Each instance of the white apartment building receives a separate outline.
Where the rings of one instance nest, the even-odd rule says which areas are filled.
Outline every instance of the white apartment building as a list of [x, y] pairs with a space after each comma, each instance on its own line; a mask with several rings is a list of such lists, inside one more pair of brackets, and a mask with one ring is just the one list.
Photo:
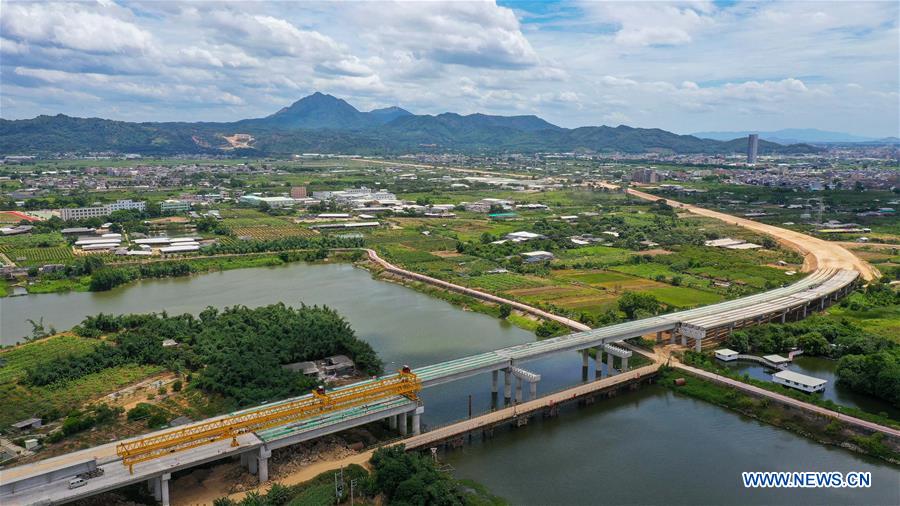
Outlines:
[[65, 221], [107, 216], [115, 211], [132, 209], [142, 211], [146, 210], [146, 202], [142, 201], [133, 201], [128, 198], [123, 200], [118, 200], [114, 203], [99, 206], [95, 206], [80, 208], [63, 208], [59, 210], [61, 219]]

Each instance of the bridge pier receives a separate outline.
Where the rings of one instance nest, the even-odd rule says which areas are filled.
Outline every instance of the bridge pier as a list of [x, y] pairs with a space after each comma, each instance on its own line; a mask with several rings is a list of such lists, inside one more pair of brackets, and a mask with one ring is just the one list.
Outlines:
[[166, 473], [160, 476], [151, 478], [147, 480], [148, 487], [155, 500], [159, 502], [164, 506], [170, 506], [169, 485], [171, 477], [171, 473]]
[[495, 370], [492, 373], [491, 403], [491, 409], [492, 411], [496, 410], [498, 403], [498, 383], [499, 371]]
[[413, 412], [412, 417], [412, 435], [419, 435], [421, 432], [421, 426], [420, 422], [421, 416], [421, 411], [423, 411], [423, 407], [419, 407]]
[[623, 357], [619, 360], [621, 360], [621, 370], [623, 373], [627, 371], [628, 371], [628, 357]]
[[169, 485], [171, 477], [171, 473], [166, 473], [161, 476], [159, 480], [160, 486], [160, 501], [162, 506], [170, 506]]
[[615, 372], [614, 365], [614, 357], [611, 353], [607, 353], [607, 374], [608, 376], [612, 376], [616, 374]]
[[702, 338], [698, 337], [695, 340], [695, 350], [696, 352], [700, 352], [702, 349]]
[[535, 400], [537, 396], [537, 382], [531, 382], [529, 383], [530, 387], [530, 400]]
[[401, 437], [402, 436], [406, 436], [408, 432], [408, 428], [407, 413], [405, 412], [397, 415], [397, 418]]
[[582, 358], [582, 382], [586, 382], [588, 378], [589, 364], [589, 351], [590, 350], [586, 349], [581, 350]]
[[522, 385], [523, 381], [521, 377], [516, 377], [515, 400], [516, 405], [522, 403], [522, 389], [523, 391]]
[[595, 378], [599, 379], [603, 377], [603, 373], [602, 362], [603, 351], [602, 347], [596, 347], [595, 350]]
[[683, 346], [687, 346], [687, 337], [686, 335], [682, 333], [681, 336], [681, 345]]
[[398, 426], [397, 425], [397, 420], [396, 416], [391, 415], [393, 416], [388, 417], [388, 422], [390, 431], [391, 430], [397, 430]]
[[504, 404], [506, 405], [510, 404], [512, 395], [512, 388], [511, 384], [512, 378], [512, 371], [507, 367], [504, 371]]
[[148, 479], [147, 485], [150, 492], [153, 496], [156, 501], [161, 501], [162, 498], [161, 493], [161, 477], [155, 477]]
[[675, 343], [676, 345], [676, 333], [674, 329], [669, 331], [670, 335], [670, 344], [674, 345]]
[[258, 458], [254, 455], [248, 455], [248, 469], [250, 474], [257, 475], [258, 473], [258, 466], [259, 462]]
[[258, 460], [257, 469], [258, 467], [257, 473], [260, 485], [268, 482], [268, 460], [272, 453], [267, 447], [263, 446], [259, 448]]
[[663, 331], [657, 331], [656, 336], [656, 343], [658, 343], [658, 344], [663, 342]]

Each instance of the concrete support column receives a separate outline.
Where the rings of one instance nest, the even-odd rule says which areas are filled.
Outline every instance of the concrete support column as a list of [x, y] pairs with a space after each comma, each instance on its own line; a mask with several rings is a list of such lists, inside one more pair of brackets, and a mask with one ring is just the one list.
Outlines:
[[781, 316], [781, 322], [782, 324], [786, 323], [787, 312], [789, 312], [786, 309], [785, 311]]
[[406, 436], [408, 431], [407, 413], [402, 413], [398, 415], [398, 422], [401, 436]]
[[159, 500], [163, 506], [170, 506], [169, 484], [171, 477], [171, 473], [166, 473], [161, 476], [160, 481], [160, 494], [161, 496]]
[[622, 372], [626, 372], [628, 369], [628, 357], [622, 357], [621, 360], [622, 368], [621, 366]]
[[614, 368], [614, 357], [611, 353], [607, 353], [607, 373], [610, 377], [616, 374]]
[[669, 331], [670, 335], [670, 344], [676, 344], [676, 334], [674, 330], [671, 330]]
[[537, 382], [530, 382], [530, 398], [531, 400], [535, 400], [537, 396]]
[[523, 379], [519, 377], [516, 377], [516, 383], [515, 400], [516, 404], [518, 404], [522, 402], [522, 387]]
[[269, 477], [268, 474], [268, 460], [271, 455], [271, 450], [263, 446], [259, 448], [258, 463], [258, 475], [259, 483], [263, 484], [267, 482]]
[[681, 345], [683, 346], [687, 346], [687, 336], [683, 334], [681, 334]]
[[582, 382], [586, 382], [588, 378], [589, 364], [589, 351], [590, 350], [586, 349], [581, 350], [582, 358]]
[[412, 435], [420, 435], [421, 431], [420, 413], [417, 410], [413, 412], [412, 419]]
[[595, 350], [595, 378], [603, 378], [602, 367], [602, 361], [603, 351], [602, 347], [596, 347]]
[[805, 318], [806, 318], [807, 314], [808, 306], [807, 304], [804, 304], [803, 309], [802, 317]]
[[249, 472], [254, 475], [258, 474], [258, 465], [259, 461], [256, 455], [248, 455]]
[[663, 339], [663, 333], [662, 331], [658, 331], [656, 334], [656, 343], [662, 343]]
[[396, 416], [392, 415], [393, 416], [388, 417], [389, 428], [392, 430], [397, 430], [398, 427], [397, 420]]
[[161, 477], [153, 477], [148, 480], [148, 487], [151, 493], [156, 501], [161, 501], [162, 497], [161, 492]]
[[512, 385], [511, 387], [512, 374], [508, 368], [504, 370], [504, 400], [506, 405], [510, 402], [512, 395]]
[[700, 352], [702, 348], [702, 339], [698, 337], [698, 338], [695, 339], [695, 350], [696, 352]]
[[499, 371], [495, 370], [491, 372], [492, 376], [492, 387], [491, 391], [494, 395], [498, 393], [498, 381]]

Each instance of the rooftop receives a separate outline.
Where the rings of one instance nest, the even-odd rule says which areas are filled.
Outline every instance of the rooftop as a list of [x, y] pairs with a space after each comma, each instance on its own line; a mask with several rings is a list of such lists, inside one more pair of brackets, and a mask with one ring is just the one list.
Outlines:
[[786, 370], [773, 374], [773, 377], [777, 377], [787, 381], [791, 381], [810, 387], [818, 387], [827, 383], [827, 380], [813, 377]]

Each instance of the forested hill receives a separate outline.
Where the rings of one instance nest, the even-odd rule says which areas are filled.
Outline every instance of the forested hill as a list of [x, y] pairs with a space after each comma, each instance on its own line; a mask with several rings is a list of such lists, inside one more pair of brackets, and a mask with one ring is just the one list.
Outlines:
[[[361, 112], [345, 101], [316, 92], [269, 116], [228, 123], [135, 123], [93, 118], [76, 118], [63, 115], [45, 116], [22, 120], [0, 120], [0, 155], [22, 155], [63, 153], [113, 152], [152, 155], [219, 153], [235, 152], [250, 155], [281, 155], [311, 152], [363, 154], [393, 154], [424, 151], [483, 153], [508, 152], [613, 152], [636, 153], [653, 152], [687, 154], [694, 153], [722, 154], [743, 153], [746, 149], [746, 138], [722, 141], [677, 134], [659, 129], [602, 126], [571, 129], [561, 128], [533, 115], [512, 116], [442, 114], [438, 115], [416, 115], [398, 107]], [[786, 145], [760, 141], [760, 154], [797, 154], [818, 152], [819, 148], [804, 144]], [[235, 133], [253, 136], [249, 144], [233, 142]]]

